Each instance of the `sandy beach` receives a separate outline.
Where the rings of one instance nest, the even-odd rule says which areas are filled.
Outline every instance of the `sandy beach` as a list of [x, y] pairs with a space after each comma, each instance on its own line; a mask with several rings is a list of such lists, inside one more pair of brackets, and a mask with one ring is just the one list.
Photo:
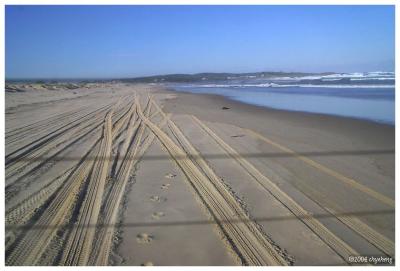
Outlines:
[[395, 220], [395, 126], [355, 119], [315, 114], [277, 110], [245, 104], [214, 95], [181, 93], [150, 84], [105, 83], [72, 89], [27, 89], [23, 91], [7, 91], [5, 95], [5, 178], [6, 265], [315, 265], [342, 265], [375, 264], [355, 262], [354, 257], [367, 255], [394, 260]]

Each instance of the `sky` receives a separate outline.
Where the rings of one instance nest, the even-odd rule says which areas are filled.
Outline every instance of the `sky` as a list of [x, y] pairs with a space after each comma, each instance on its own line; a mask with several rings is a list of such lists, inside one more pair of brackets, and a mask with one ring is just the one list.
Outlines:
[[316, 72], [347, 72], [394, 71], [395, 53], [394, 6], [5, 6], [5, 50], [6, 78], [121, 78], [174, 73], [283, 71]]

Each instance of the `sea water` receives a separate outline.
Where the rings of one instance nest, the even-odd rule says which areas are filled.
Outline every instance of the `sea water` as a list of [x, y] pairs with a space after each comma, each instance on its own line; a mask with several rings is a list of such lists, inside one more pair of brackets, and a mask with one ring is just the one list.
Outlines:
[[244, 80], [240, 81], [236, 80], [231, 80], [217, 83], [205, 82], [207, 83], [178, 84], [168, 85], [178, 91], [182, 91], [194, 93], [202, 93], [222, 95], [231, 99], [250, 104], [284, 110], [325, 114], [362, 119], [394, 125], [395, 123], [395, 95], [394, 78], [387, 76], [379, 76], [379, 73], [373, 73], [374, 77], [366, 75], [358, 72], [356, 78], [353, 73], [346, 77], [344, 75], [310, 78], [289, 78], [269, 80]]

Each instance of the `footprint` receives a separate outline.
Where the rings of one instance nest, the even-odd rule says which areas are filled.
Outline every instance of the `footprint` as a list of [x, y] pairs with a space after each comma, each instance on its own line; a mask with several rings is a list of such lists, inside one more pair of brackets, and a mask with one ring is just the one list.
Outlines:
[[158, 196], [151, 196], [150, 199], [151, 201], [156, 202], [160, 202], [160, 197]]
[[154, 266], [153, 262], [149, 261], [146, 262], [141, 264], [141, 266]]
[[156, 202], [165, 202], [167, 199], [163, 197], [155, 196], [151, 196], [150, 199], [151, 201]]
[[154, 238], [151, 234], [145, 233], [141, 233], [136, 236], [136, 238], [137, 242], [141, 244], [147, 244], [152, 242]]
[[152, 218], [157, 220], [166, 215], [162, 212], [155, 212], [152, 214]]
[[166, 178], [171, 179], [175, 177], [176, 177], [176, 175], [171, 173], [169, 173], [165, 175]]
[[167, 184], [163, 184], [161, 187], [161, 189], [168, 189], [170, 185], [168, 182]]

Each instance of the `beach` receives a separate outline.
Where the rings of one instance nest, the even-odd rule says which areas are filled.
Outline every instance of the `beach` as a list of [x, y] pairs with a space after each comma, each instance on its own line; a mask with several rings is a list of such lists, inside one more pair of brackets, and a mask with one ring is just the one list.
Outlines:
[[395, 220], [395, 126], [364, 120], [319, 114], [286, 111], [246, 104], [216, 95], [177, 92], [162, 86], [147, 84], [104, 83], [73, 89], [27, 89], [22, 92], [5, 92], [6, 220], [6, 265], [348, 265], [357, 264], [352, 257], [370, 255], [394, 258]]

